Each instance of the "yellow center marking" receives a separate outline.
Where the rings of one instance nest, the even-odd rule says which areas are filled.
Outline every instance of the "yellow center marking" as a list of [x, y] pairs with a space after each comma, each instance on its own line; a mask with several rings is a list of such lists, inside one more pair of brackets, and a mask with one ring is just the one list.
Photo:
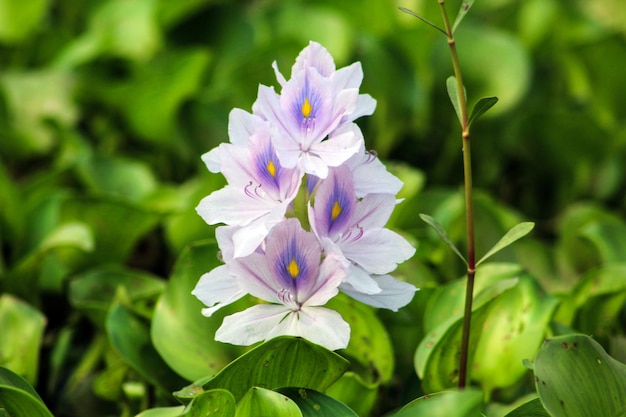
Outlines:
[[305, 98], [305, 100], [301, 108], [301, 111], [304, 117], [307, 118], [309, 117], [312, 111], [312, 106], [308, 98]]
[[342, 208], [337, 200], [334, 203], [334, 204], [331, 211], [331, 220], [335, 220], [338, 218], [342, 211]]
[[287, 265], [287, 270], [293, 279], [296, 279], [299, 273], [299, 267], [295, 259], [292, 259], [288, 266]]
[[275, 177], [276, 175], [276, 167], [272, 160], [270, 159], [268, 163], [266, 168], [272, 177]]

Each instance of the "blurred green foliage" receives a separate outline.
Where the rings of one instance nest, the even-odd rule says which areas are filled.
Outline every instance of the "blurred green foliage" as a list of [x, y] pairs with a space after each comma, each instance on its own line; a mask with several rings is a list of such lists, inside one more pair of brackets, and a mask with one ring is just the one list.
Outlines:
[[[218, 264], [213, 228], [203, 223], [193, 210], [201, 198], [224, 185], [221, 176], [208, 174], [199, 156], [227, 139], [228, 112], [235, 107], [251, 110], [259, 83], [275, 86], [272, 61], [286, 74], [298, 52], [312, 39], [329, 49], [339, 67], [361, 60], [365, 76], [361, 90], [379, 101], [374, 115], [359, 121], [367, 143], [406, 184], [390, 225], [419, 246], [417, 255], [394, 274], [421, 287], [413, 302], [398, 313], [378, 312], [339, 298], [333, 301], [358, 336], [343, 354], [352, 367], [318, 399], [330, 407], [339, 407], [330, 396], [349, 405], [362, 416], [380, 414], [403, 406], [427, 390], [454, 387], [454, 362], [463, 264], [416, 214], [425, 212], [438, 220], [456, 246], [465, 247], [460, 133], [444, 82], [452, 72], [445, 37], [397, 8], [402, 5], [437, 23], [440, 14], [435, 0], [380, 1], [180, 0], [0, 0], [0, 363], [28, 380], [56, 416], [134, 415], [151, 407], [164, 407], [141, 415], [179, 415], [182, 411], [171, 392], [202, 375], [216, 372], [245, 351], [215, 342], [211, 337], [223, 314], [208, 320], [200, 315], [200, 304], [188, 293], [201, 274]], [[504, 416], [513, 404], [535, 392], [531, 372], [521, 367], [522, 359], [532, 359], [545, 336], [578, 331], [593, 335], [613, 357], [626, 362], [626, 92], [626, 4], [617, 0], [597, 2], [554, 0], [477, 0], [456, 33], [470, 106], [483, 96], [497, 96], [500, 102], [472, 127], [478, 257], [487, 252], [509, 228], [522, 221], [536, 221], [534, 234], [495, 255], [478, 285], [484, 292], [478, 320], [486, 330], [475, 341], [473, 384], [482, 389], [488, 416]], [[480, 407], [480, 395], [470, 390], [408, 405], [399, 416], [465, 396], [468, 416]], [[260, 391], [248, 395], [248, 401], [274, 401], [283, 394]], [[207, 390], [202, 396], [233, 408], [232, 400]], [[46, 415], [38, 398], [24, 388], [33, 409]], [[190, 414], [207, 406], [200, 398], [186, 409]], [[426, 370], [436, 376], [424, 384], [420, 378]], [[524, 342], [523, 349], [508, 349], [516, 340]], [[459, 0], [449, 2], [450, 11], [458, 10]], [[450, 349], [425, 352], [439, 344]], [[421, 359], [416, 373], [413, 355]]]

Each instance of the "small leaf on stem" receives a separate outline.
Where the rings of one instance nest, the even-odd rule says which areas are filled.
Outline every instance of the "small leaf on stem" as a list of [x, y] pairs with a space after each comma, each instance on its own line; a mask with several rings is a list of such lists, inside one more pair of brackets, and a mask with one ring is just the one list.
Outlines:
[[473, 4], [475, 0], [463, 0], [460, 8], [454, 23], [453, 25], [452, 32], [453, 33], [455, 32], [458, 26], [465, 16]]
[[445, 30], [432, 22], [412, 11], [403, 7], [398, 7], [401, 11], [418, 18], [419, 19], [430, 26], [443, 33], [443, 34], [447, 36], [447, 34]]
[[[453, 76], [447, 77], [446, 84], [448, 94], [453, 105], [456, 113], [461, 124], [463, 123], [462, 120], [461, 106], [458, 89], [456, 78]], [[465, 91], [462, 92], [465, 94]]]
[[511, 229], [476, 263], [476, 267], [477, 266], [491, 256], [528, 234], [534, 227], [534, 222], [524, 222], [515, 226]]
[[420, 218], [434, 229], [443, 241], [461, 258], [466, 265], [468, 265], [468, 262], [451, 240], [441, 225], [432, 217], [425, 214], [419, 214]]
[[473, 109], [468, 121], [468, 126], [470, 126], [474, 120], [478, 119], [482, 115], [486, 112], [497, 103], [498, 99], [495, 95], [490, 97], [484, 97], [478, 100]]

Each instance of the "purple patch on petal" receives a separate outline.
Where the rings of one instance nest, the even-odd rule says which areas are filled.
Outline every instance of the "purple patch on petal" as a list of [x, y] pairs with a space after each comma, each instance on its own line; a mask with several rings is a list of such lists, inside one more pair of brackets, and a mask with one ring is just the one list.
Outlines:
[[332, 189], [326, 201], [324, 201], [323, 214], [328, 225], [328, 236], [339, 234], [352, 225], [348, 224], [352, 217], [356, 201], [356, 197], [353, 189], [347, 187], [349, 184], [341, 180], [341, 175], [333, 175], [330, 181], [332, 181]]
[[256, 173], [260, 181], [263, 186], [275, 191], [278, 191], [280, 186], [279, 182], [282, 172], [282, 168], [279, 163], [276, 153], [270, 141], [264, 146], [253, 156]]

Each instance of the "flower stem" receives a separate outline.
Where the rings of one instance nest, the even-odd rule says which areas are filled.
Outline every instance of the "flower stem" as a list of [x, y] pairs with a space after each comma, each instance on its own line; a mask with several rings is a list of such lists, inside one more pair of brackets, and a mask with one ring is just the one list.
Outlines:
[[463, 389], [467, 384], [467, 369], [469, 353], [469, 348], [473, 292], [475, 273], [474, 215], [473, 210], [471, 153], [467, 103], [454, 36], [443, 0], [438, 0], [442, 15], [448, 43], [450, 50], [459, 99], [461, 119], [463, 150], [464, 182], [466, 217], [467, 259], [468, 264], [465, 302], [459, 371], [458, 388]]

